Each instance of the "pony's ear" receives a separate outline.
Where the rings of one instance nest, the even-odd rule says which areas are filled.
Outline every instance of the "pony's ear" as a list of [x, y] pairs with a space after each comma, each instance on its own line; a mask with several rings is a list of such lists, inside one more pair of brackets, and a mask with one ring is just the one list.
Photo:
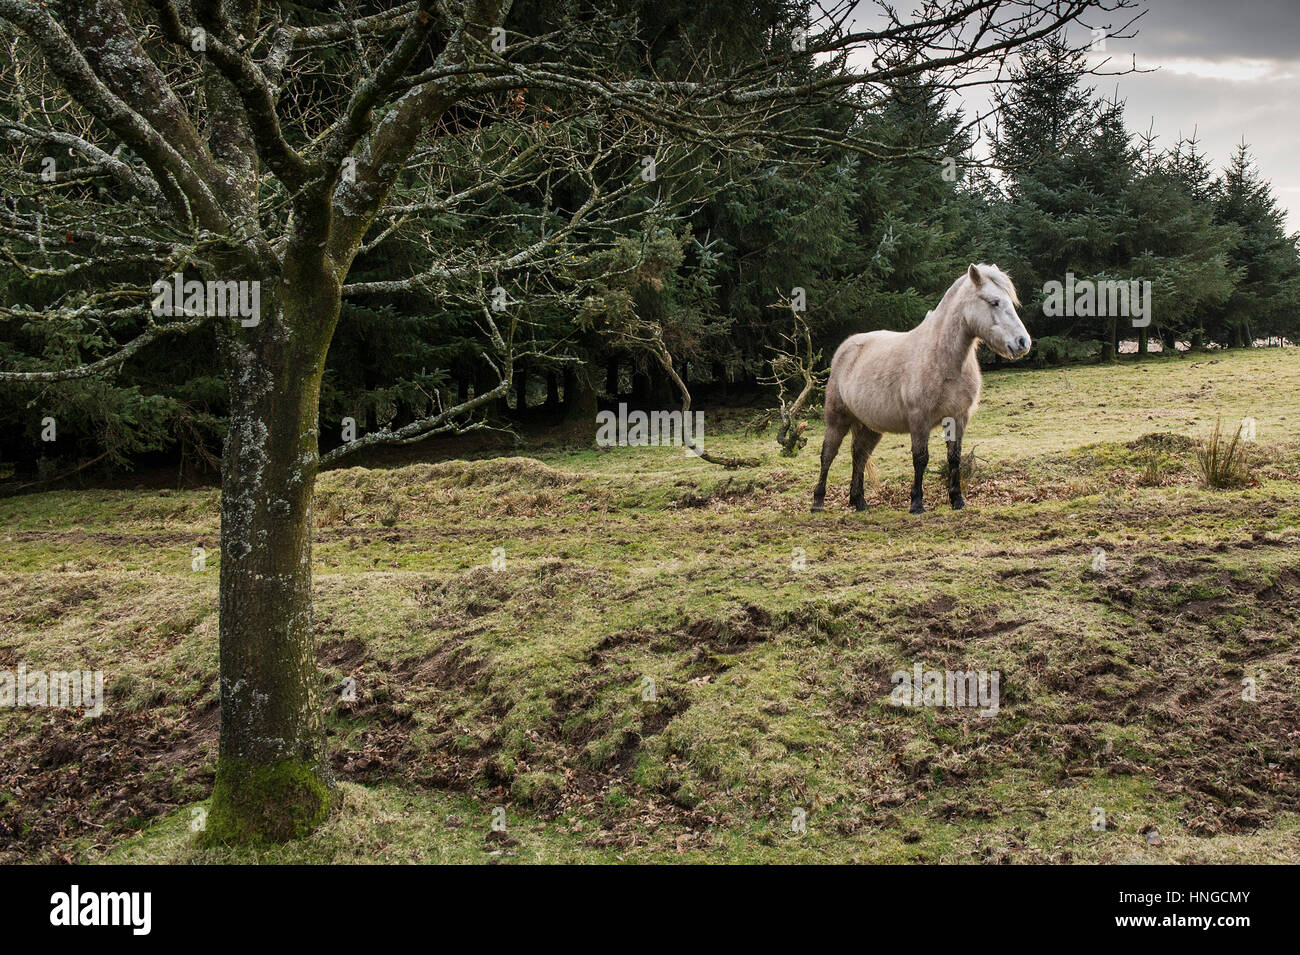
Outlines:
[[978, 288], [983, 283], [983, 277], [975, 265], [971, 264], [968, 270], [968, 275], [973, 285]]

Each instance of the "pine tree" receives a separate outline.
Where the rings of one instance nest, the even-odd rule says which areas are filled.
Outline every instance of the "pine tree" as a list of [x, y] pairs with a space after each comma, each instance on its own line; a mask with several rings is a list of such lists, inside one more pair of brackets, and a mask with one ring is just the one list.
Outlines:
[[1215, 332], [1226, 345], [1249, 346], [1258, 335], [1297, 337], [1297, 311], [1300, 307], [1300, 258], [1297, 254], [1297, 236], [1285, 233], [1284, 217], [1267, 182], [1262, 179], [1251, 158], [1248, 145], [1243, 141], [1235, 150], [1227, 168], [1216, 182], [1214, 212], [1215, 222], [1236, 225], [1240, 230], [1239, 241], [1228, 257], [1229, 267], [1235, 271], [1238, 280]]
[[1119, 331], [1117, 316], [1081, 316], [1048, 314], [1044, 308], [1045, 282], [1066, 283], [1068, 275], [1095, 281], [1130, 279], [1133, 221], [1128, 196], [1138, 154], [1124, 125], [1122, 102], [1094, 100], [1092, 89], [1083, 84], [1083, 54], [1054, 39], [1037, 46], [1014, 71], [1010, 90], [998, 98], [999, 125], [995, 133], [993, 156], [1002, 170], [1006, 206], [999, 211], [1003, 247], [1013, 276], [1019, 281], [1026, 313], [1033, 316], [1031, 326], [1038, 336], [1090, 337], [1100, 341], [1103, 360], [1114, 358]]
[[[1178, 340], [1200, 341], [1208, 315], [1221, 308], [1236, 283], [1227, 263], [1238, 233], [1234, 227], [1214, 224], [1211, 201], [1212, 173], [1194, 137], [1181, 139], [1168, 151], [1158, 151], [1154, 135], [1142, 135], [1138, 173], [1130, 186], [1130, 203], [1133, 214], [1134, 271], [1152, 282], [1153, 326], [1159, 330], [1166, 348], [1174, 349]], [[1139, 354], [1146, 354], [1148, 328], [1139, 328]]]

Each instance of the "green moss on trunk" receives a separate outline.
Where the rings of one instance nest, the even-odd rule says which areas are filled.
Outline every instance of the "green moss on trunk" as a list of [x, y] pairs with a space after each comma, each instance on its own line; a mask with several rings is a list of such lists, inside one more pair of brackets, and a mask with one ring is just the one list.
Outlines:
[[224, 759], [219, 762], [217, 776], [205, 829], [198, 838], [203, 846], [285, 842], [307, 836], [329, 816], [335, 801], [335, 788], [328, 772], [300, 760], [285, 760], [269, 766], [257, 765], [234, 759]]

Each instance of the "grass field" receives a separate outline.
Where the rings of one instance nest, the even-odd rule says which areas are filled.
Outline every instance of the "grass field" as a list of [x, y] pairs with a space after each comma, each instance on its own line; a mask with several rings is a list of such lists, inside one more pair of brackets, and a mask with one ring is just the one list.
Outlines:
[[[98, 719], [58, 710], [0, 710], [0, 861], [425, 861], [1300, 862], [1300, 359], [1294, 349], [1163, 357], [1137, 364], [991, 373], [965, 444], [977, 455], [964, 512], [949, 511], [938, 473], [927, 480], [927, 515], [906, 514], [911, 462], [903, 435], [883, 439], [865, 514], [847, 509], [848, 449], [835, 464], [826, 514], [809, 514], [821, 426], [797, 459], [781, 458], [771, 435], [745, 436], [740, 413], [706, 413], [706, 446], [764, 458], [755, 470], [726, 472], [667, 448], [529, 449], [520, 456], [326, 472], [318, 483], [315, 551], [317, 630], [341, 812], [305, 842], [258, 850], [196, 850], [191, 831], [212, 783], [217, 727], [217, 491], [67, 491], [0, 500], [0, 668], [104, 670], [108, 699]], [[892, 706], [892, 673], [922, 669], [998, 671], [1001, 707], [989, 718], [970, 708]], [[1254, 483], [1235, 490], [1202, 489], [1194, 450], [1220, 417], [1228, 431], [1249, 415], [1258, 439], [1247, 446]], [[206, 569], [191, 570], [194, 547], [207, 548]], [[354, 677], [356, 701], [340, 699], [339, 684]]]

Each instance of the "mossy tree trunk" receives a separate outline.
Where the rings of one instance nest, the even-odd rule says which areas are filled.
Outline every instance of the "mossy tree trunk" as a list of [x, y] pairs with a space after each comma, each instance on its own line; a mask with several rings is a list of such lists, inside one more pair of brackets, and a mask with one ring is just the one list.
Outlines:
[[312, 607], [312, 498], [317, 469], [317, 409], [325, 355], [340, 308], [339, 281], [324, 267], [286, 275], [256, 328], [228, 332], [223, 341], [230, 391], [230, 418], [222, 465], [220, 594], [220, 745], [215, 784], [205, 838], [212, 842], [281, 841], [306, 835], [327, 816], [333, 801], [333, 785], [325, 749], [324, 715], [314, 641]]

